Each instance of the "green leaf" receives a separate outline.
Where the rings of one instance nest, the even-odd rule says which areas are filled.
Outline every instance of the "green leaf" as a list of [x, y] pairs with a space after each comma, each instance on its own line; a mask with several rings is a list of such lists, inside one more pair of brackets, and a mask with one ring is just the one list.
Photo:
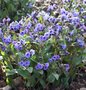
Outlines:
[[40, 79], [40, 84], [41, 84], [44, 89], [46, 85], [46, 84], [44, 80], [42, 79]]
[[59, 75], [57, 73], [53, 73], [53, 75], [57, 81], [59, 79]]
[[53, 83], [55, 80], [55, 76], [52, 75], [54, 74], [50, 74], [48, 77], [48, 81], [51, 83]]
[[30, 67], [26, 69], [30, 72], [28, 73], [31, 73], [33, 72], [33, 67]]
[[4, 0], [5, 3], [7, 3], [11, 0]]
[[38, 73], [40, 73], [42, 76], [44, 72], [42, 71], [44, 70], [39, 70]]
[[4, 56], [5, 54], [5, 52], [1, 51], [1, 55]]
[[76, 56], [78, 57], [74, 57], [73, 61], [72, 59], [73, 65], [80, 65], [78, 64], [82, 63], [82, 57], [80, 56]]
[[19, 75], [20, 75], [24, 78], [29, 78], [29, 72], [28, 74], [27, 70], [17, 69], [19, 70], [17, 70]]
[[14, 75], [14, 74], [18, 73], [16, 69], [14, 69], [6, 72], [6, 76]]

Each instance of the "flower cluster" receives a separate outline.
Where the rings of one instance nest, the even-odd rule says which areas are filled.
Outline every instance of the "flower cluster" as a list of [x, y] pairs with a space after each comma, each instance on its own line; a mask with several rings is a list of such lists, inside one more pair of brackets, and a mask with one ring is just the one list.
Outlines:
[[[27, 71], [30, 69], [34, 71], [33, 72], [37, 71], [37, 72], [41, 71], [50, 73], [54, 72], [55, 73], [60, 73], [60, 75], [64, 73], [65, 75], [66, 71], [68, 75], [68, 72], [70, 76], [71, 72], [72, 71], [76, 71], [71, 69], [73, 69], [78, 68], [82, 62], [83, 53], [86, 47], [86, 35], [85, 37], [86, 31], [86, 15], [84, 14], [86, 10], [83, 6], [81, 7], [71, 5], [76, 8], [70, 8], [71, 7], [70, 3], [73, 1], [69, 0], [61, 0], [66, 4], [68, 4], [69, 8], [67, 8], [65, 6], [59, 9], [57, 4], [52, 4], [47, 7], [46, 10], [38, 11], [34, 11], [30, 14], [29, 14], [25, 17], [24, 17], [19, 21], [14, 21], [10, 23], [7, 24], [5, 23], [7, 25], [6, 28], [8, 30], [4, 31], [3, 26], [3, 24], [0, 29], [0, 53], [1, 54], [5, 57], [2, 58], [5, 59], [11, 58], [11, 55], [8, 56], [7, 53], [5, 52], [9, 51], [13, 52], [12, 57], [14, 57], [14, 60], [11, 60], [16, 62], [19, 68], [21, 67], [25, 69], [29, 68]], [[5, 22], [8, 22], [3, 19], [2, 23]], [[84, 6], [86, 0], [83, 0]], [[5, 19], [7, 20], [10, 22], [10, 19]], [[6, 54], [3, 54], [3, 52], [6, 53]], [[63, 67], [60, 66], [63, 65]]]
[[49, 63], [41, 64], [39, 63], [35, 66], [36, 70], [43, 70], [41, 69], [46, 70], [49, 68]]

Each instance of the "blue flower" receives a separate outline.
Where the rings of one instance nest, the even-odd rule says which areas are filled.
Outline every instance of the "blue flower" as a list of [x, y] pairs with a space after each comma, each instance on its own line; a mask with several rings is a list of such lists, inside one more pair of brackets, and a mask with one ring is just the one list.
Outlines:
[[2, 39], [4, 43], [9, 44], [10, 44], [12, 40], [11, 41], [11, 36], [9, 36], [7, 37]]
[[54, 61], [53, 60], [52, 58], [48, 58], [50, 59], [48, 60], [50, 63]]
[[29, 60], [24, 62], [24, 66], [27, 67], [30, 65], [30, 61]]
[[25, 40], [21, 39], [20, 42], [22, 45], [25, 45], [26, 41], [25, 43]]
[[27, 29], [24, 30], [26, 35], [27, 34], [29, 33], [29, 29], [25, 28]]
[[86, 0], [83, 0], [83, 4], [86, 4]]
[[51, 16], [48, 18], [48, 21], [51, 23], [55, 23], [57, 20], [55, 17]]
[[69, 64], [65, 64], [65, 69], [68, 73], [69, 68], [70, 70], [70, 65]]
[[27, 51], [25, 54], [26, 59], [27, 58], [30, 58], [31, 54], [30, 51]]
[[83, 47], [85, 44], [85, 42], [81, 39], [77, 39], [77, 44], [81, 47]]
[[74, 30], [73, 30], [68, 34], [71, 36], [74, 34]]
[[28, 22], [27, 27], [27, 29], [30, 29], [32, 27], [32, 23], [30, 22]]
[[64, 51], [67, 47], [66, 44], [62, 44], [61, 47]]
[[50, 36], [50, 33], [48, 32], [47, 31], [44, 35], [44, 38], [45, 36], [47, 40]]
[[8, 22], [12, 21], [11, 20], [8, 16], [6, 21]]
[[24, 49], [23, 48], [22, 44], [19, 42], [15, 42], [14, 45], [15, 49], [20, 50]]
[[45, 35], [44, 36], [40, 36], [40, 41], [45, 41], [49, 38], [50, 34], [49, 33], [45, 33]]
[[30, 10], [33, 6], [34, 5], [30, 2], [29, 4], [28, 2], [28, 8], [30, 8]]
[[25, 30], [24, 30], [20, 32], [21, 33], [19, 34], [23, 36], [25, 34]]
[[73, 16], [76, 17], [79, 15], [79, 12], [73, 12]]
[[21, 61], [17, 63], [21, 66], [24, 66], [24, 61]]
[[18, 64], [23, 67], [28, 67], [30, 65], [30, 61], [29, 60], [27, 61], [23, 61], [23, 60], [18, 63]]
[[3, 51], [5, 51], [6, 47], [1, 44], [0, 45], [0, 49]]
[[61, 58], [60, 57], [59, 55], [55, 55], [51, 57], [53, 58], [52, 59], [55, 61]]
[[36, 70], [40, 70], [44, 68], [42, 67], [45, 65], [38, 63], [35, 67]]
[[0, 38], [3, 38], [3, 33], [1, 29], [0, 30]]
[[50, 29], [52, 30], [49, 30], [49, 34], [52, 35], [56, 34], [55, 33], [54, 29]]
[[53, 5], [49, 5], [47, 9], [48, 12], [49, 10], [49, 12], [53, 10], [54, 10], [54, 6]]
[[7, 22], [6, 18], [5, 18], [2, 20], [4, 24]]
[[60, 11], [61, 14], [68, 14], [68, 13], [63, 7]]
[[49, 63], [45, 63], [43, 69], [43, 70], [47, 70], [49, 67]]
[[30, 52], [32, 56], [35, 54], [35, 50], [31, 49]]
[[10, 30], [12, 30], [16, 31], [20, 29], [21, 27], [21, 25], [16, 21], [14, 22], [12, 22], [9, 26]]

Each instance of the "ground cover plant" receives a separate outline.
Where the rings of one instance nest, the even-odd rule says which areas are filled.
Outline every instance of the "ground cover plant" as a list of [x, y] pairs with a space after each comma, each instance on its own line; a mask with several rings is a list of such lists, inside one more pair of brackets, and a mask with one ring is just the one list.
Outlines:
[[32, 10], [31, 9], [33, 5], [34, 2], [35, 4], [35, 0], [0, 0], [0, 19], [4, 18], [4, 17], [8, 16], [13, 20], [17, 20], [21, 18], [21, 17], [26, 15], [27, 13], [31, 13]]
[[29, 89], [34, 90], [40, 90], [45, 89], [51, 86], [57, 87], [58, 86], [62, 86], [63, 89], [68, 88], [72, 81], [76, 78], [78, 70], [86, 65], [86, 63], [82, 63], [85, 61], [86, 55], [86, 7], [86, 1], [84, 0], [80, 3], [74, 0], [63, 0], [63, 4], [61, 8], [60, 7], [59, 9], [57, 4], [53, 3], [43, 10], [39, 11], [34, 11], [30, 14], [29, 14], [25, 17], [24, 17], [19, 21], [11, 21], [9, 17], [3, 19], [1, 23], [0, 24], [0, 63], [3, 68], [4, 66], [3, 71], [5, 72], [7, 85], [8, 84], [12, 84], [12, 80], [16, 77], [20, 76], [23, 78], [25, 86]]

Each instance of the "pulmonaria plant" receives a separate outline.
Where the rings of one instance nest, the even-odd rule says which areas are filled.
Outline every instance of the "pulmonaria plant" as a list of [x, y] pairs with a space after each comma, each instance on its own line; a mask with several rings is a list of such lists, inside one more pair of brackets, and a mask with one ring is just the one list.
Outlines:
[[[83, 10], [81, 12], [81, 8], [76, 6], [75, 9], [71, 8], [71, 9], [65, 7], [66, 4], [73, 3], [71, 0], [62, 0], [65, 2], [63, 6], [64, 6], [64, 7], [60, 9], [58, 13], [59, 13], [57, 17], [55, 13], [53, 12], [55, 12], [57, 8], [57, 4], [53, 4], [48, 7], [47, 10], [40, 12], [39, 11], [37, 12], [35, 11], [30, 14], [26, 17], [23, 18], [19, 21], [14, 21], [10, 23], [6, 23], [1, 26], [0, 29], [0, 53], [3, 59], [2, 64], [3, 65], [5, 65], [6, 69], [5, 68], [6, 74], [6, 76], [13, 75], [17, 73], [17, 75], [21, 75], [27, 82], [27, 86], [30, 87], [35, 87], [36, 83], [38, 85], [37, 81], [38, 82], [45, 88], [46, 83], [55, 83], [55, 85], [59, 85], [63, 84], [65, 87], [69, 85], [69, 81], [70, 83], [76, 75], [77, 69], [78, 71], [81, 67], [83, 63], [83, 59], [85, 56], [86, 49], [85, 51], [86, 45], [85, 37], [86, 29], [86, 18], [83, 18], [86, 8], [84, 8], [84, 5], [86, 4], [80, 5], [83, 6]], [[9, 21], [10, 21], [9, 17], [8, 19], [3, 19], [2, 23]], [[5, 31], [3, 31], [6, 24], [6, 26], [7, 26]], [[66, 85], [65, 82], [65, 78], [66, 80]]]

